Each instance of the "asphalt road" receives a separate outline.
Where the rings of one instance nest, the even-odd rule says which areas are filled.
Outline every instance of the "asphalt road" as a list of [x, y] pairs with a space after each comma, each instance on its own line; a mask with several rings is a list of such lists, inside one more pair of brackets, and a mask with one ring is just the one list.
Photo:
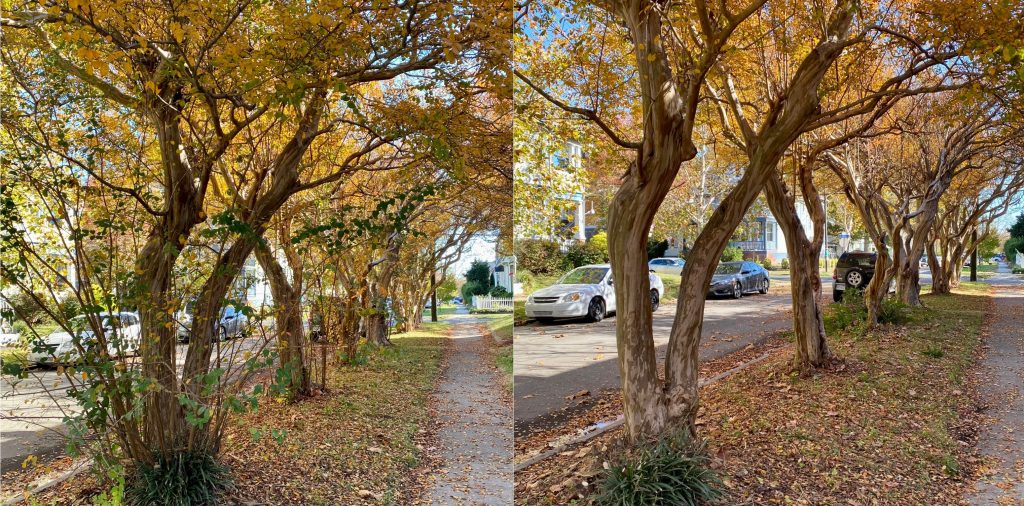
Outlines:
[[[545, 325], [533, 323], [515, 328], [514, 362], [515, 422], [516, 434], [520, 435], [559, 424], [565, 418], [587, 407], [588, 401], [604, 390], [616, 389], [620, 386], [615, 334], [615, 317], [611, 316], [598, 323], [575, 321]], [[747, 295], [740, 299], [714, 299], [707, 300], [700, 353], [701, 361], [722, 357], [792, 327], [789, 312], [791, 296], [771, 293], [766, 295]], [[663, 362], [676, 306], [674, 302], [663, 304], [654, 315], [654, 334], [658, 360]], [[592, 395], [573, 400], [566, 399], [581, 390], [588, 390]]]
[[[19, 467], [30, 454], [40, 459], [63, 452], [66, 444], [63, 418], [79, 412], [79, 405], [67, 396], [68, 380], [52, 368], [33, 368], [25, 380], [0, 375], [0, 457], [0, 474]], [[265, 337], [254, 337], [232, 340], [222, 344], [221, 354], [224, 359], [231, 357], [235, 363], [242, 363], [241, 353], [231, 351], [258, 350]], [[176, 351], [177, 367], [180, 374], [183, 367], [188, 344], [179, 344]], [[216, 361], [216, 350], [210, 362]]]
[[[517, 436], [559, 425], [567, 418], [588, 408], [599, 392], [620, 388], [615, 335], [615, 320], [614, 315], [598, 323], [589, 323], [578, 320], [545, 325], [534, 323], [516, 327], [514, 353], [515, 430]], [[788, 275], [772, 275], [772, 293], [765, 295], [746, 295], [740, 299], [711, 299], [706, 301], [705, 316], [699, 355], [701, 361], [717, 359], [792, 328], [791, 311], [791, 297], [788, 291]], [[676, 306], [674, 302], [662, 304], [654, 316], [654, 334], [658, 363], [663, 363]], [[831, 276], [822, 276], [823, 293], [830, 297], [832, 290]], [[921, 272], [921, 285], [931, 283], [930, 273], [926, 270]], [[572, 395], [585, 390], [591, 395], [569, 400]]]

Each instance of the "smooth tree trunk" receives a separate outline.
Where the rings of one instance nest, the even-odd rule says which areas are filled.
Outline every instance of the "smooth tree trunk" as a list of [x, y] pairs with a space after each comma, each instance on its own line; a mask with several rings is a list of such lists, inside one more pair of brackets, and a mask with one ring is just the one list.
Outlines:
[[[886, 254], [886, 246], [885, 237], [881, 237], [879, 241], [875, 241], [875, 247], [878, 252], [874, 268], [874, 275], [864, 290], [865, 305], [867, 310], [867, 322], [870, 329], [878, 325], [878, 316], [881, 310], [881, 304], [888, 294], [888, 288], [895, 275], [895, 261]], [[895, 253], [898, 258], [898, 248], [896, 246], [897, 253]]]
[[301, 305], [301, 275], [293, 274], [296, 278], [294, 283], [290, 282], [284, 270], [269, 248], [262, 245], [255, 250], [256, 256], [268, 279], [275, 304], [275, 328], [281, 365], [289, 372], [289, 383], [288, 388], [290, 400], [294, 400], [309, 393], [311, 389], [309, 373], [304, 356], [305, 341]]
[[[814, 219], [815, 241], [808, 239], [791, 195], [777, 172], [767, 181], [766, 192], [767, 202], [784, 235], [789, 255], [794, 330], [797, 344], [796, 348], [795, 365], [798, 370], [806, 371], [826, 365], [831, 356], [827, 343], [821, 306], [821, 282], [818, 267], [820, 253], [824, 228], [824, 219], [816, 191], [804, 184], [804, 192], [811, 192], [811, 197], [804, 199]], [[802, 179], [806, 180], [809, 174], [801, 173]]]

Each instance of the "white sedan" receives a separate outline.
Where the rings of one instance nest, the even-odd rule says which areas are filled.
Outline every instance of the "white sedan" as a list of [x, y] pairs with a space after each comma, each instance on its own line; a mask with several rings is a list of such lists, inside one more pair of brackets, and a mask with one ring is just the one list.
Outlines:
[[[111, 313], [99, 313], [103, 328], [103, 334], [107, 342], [109, 356], [118, 356], [137, 353], [139, 347], [141, 332], [139, 317], [135, 312]], [[76, 362], [80, 357], [72, 335], [59, 329], [37, 341], [30, 342], [26, 361], [31, 364], [68, 364]], [[86, 316], [82, 315], [69, 320], [69, 327], [79, 336], [81, 345], [87, 348], [96, 344], [96, 339]]]
[[650, 270], [656, 273], [674, 275], [681, 275], [683, 268], [685, 264], [685, 260], [678, 258], [662, 257], [664, 258], [656, 258], [649, 261], [648, 264]]
[[[610, 264], [598, 264], [579, 267], [567, 273], [555, 284], [537, 291], [529, 296], [525, 305], [526, 315], [541, 322], [549, 321], [555, 318], [566, 318], [585, 317], [591, 321], [600, 321], [608, 314], [616, 311], [616, 300]], [[663, 282], [657, 275], [649, 273], [650, 293], [653, 309], [657, 309], [664, 290]]]

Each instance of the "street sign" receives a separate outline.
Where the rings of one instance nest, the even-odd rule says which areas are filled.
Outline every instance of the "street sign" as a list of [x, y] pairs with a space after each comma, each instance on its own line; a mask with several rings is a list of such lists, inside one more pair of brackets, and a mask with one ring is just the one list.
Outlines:
[[846, 232], [840, 232], [839, 237], [841, 239], [846, 239], [850, 238], [850, 234]]

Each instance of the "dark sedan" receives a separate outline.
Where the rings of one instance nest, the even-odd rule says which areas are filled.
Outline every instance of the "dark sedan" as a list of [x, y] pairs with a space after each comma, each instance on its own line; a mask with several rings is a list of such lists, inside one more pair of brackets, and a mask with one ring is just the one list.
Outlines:
[[708, 296], [730, 296], [734, 298], [741, 298], [744, 293], [759, 293], [764, 294], [768, 293], [769, 283], [769, 276], [767, 271], [759, 264], [747, 261], [725, 262], [718, 265], [710, 284]]

